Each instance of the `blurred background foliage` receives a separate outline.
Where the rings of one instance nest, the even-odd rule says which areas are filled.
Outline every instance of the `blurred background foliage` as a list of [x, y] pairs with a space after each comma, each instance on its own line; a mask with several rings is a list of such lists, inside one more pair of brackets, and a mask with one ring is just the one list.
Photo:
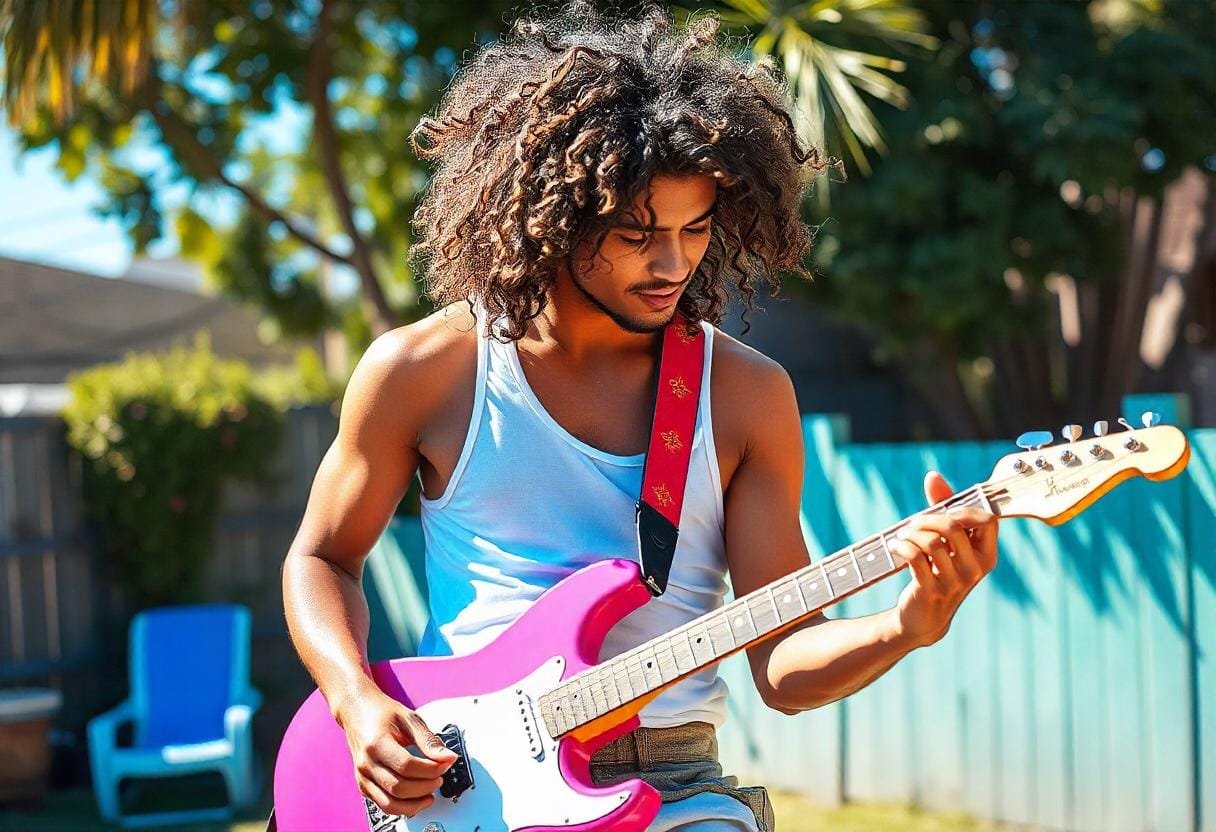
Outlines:
[[[1209, 176], [1216, 167], [1216, 55], [1203, 39], [1216, 28], [1214, 4], [1192, 0], [982, 0], [723, 0], [669, 6], [679, 20], [714, 10], [743, 51], [772, 56], [787, 76], [804, 137], [824, 146], [852, 174], [846, 184], [822, 182], [805, 208], [808, 221], [822, 225], [809, 300], [872, 332], [881, 359], [900, 367], [945, 436], [993, 435], [1083, 412], [1113, 412], [1120, 396], [1137, 388], [1146, 373], [1136, 349], [1153, 278], [1162, 189], [1189, 166]], [[90, 0], [0, 1], [5, 67], [4, 105], [26, 148], [55, 145], [64, 177], [94, 171], [109, 195], [103, 210], [123, 218], [138, 251], [172, 230], [185, 256], [203, 262], [214, 286], [261, 309], [284, 336], [339, 327], [357, 354], [377, 333], [430, 312], [406, 263], [411, 217], [428, 173], [407, 147], [408, 132], [434, 106], [466, 50], [502, 31], [521, 6], [496, 0], [450, 3], [332, 0], [130, 0], [121, 4]], [[287, 116], [297, 120], [299, 141], [285, 146], [265, 139], [261, 124]], [[1076, 332], [1061, 338], [1061, 298], [1067, 295], [1079, 309]], [[357, 293], [339, 297], [330, 289], [337, 270], [356, 276]], [[212, 208], [219, 193], [235, 208], [226, 215]]]
[[105, 559], [134, 607], [196, 600], [212, 548], [226, 480], [235, 479], [274, 486], [280, 477], [273, 464], [284, 430], [283, 410], [289, 406], [332, 401], [339, 392], [326, 376], [314, 351], [300, 351], [297, 366], [255, 372], [243, 361], [219, 359], [211, 350], [209, 335], [200, 331], [192, 348], [179, 345], [164, 355], [130, 353], [122, 362], [98, 366], [68, 376], [70, 399], [63, 413], [69, 444], [82, 455], [84, 504], [88, 517], [96, 522]]

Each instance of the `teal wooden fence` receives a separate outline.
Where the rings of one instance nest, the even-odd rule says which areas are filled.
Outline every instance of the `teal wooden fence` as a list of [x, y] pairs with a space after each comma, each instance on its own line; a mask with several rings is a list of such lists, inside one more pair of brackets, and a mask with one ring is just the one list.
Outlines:
[[[1186, 474], [1163, 484], [1137, 480], [1122, 484], [1088, 511], [1058, 528], [1020, 518], [1001, 523], [999, 567], [964, 602], [947, 637], [934, 646], [914, 652], [871, 686], [839, 703], [791, 718], [767, 709], [758, 701], [744, 661], [732, 657], [721, 669], [731, 688], [732, 716], [721, 733], [724, 762], [744, 779], [806, 791], [824, 802], [847, 800], [907, 802], [1050, 829], [1144, 832], [1216, 829], [1216, 430], [1189, 431], [1193, 456]], [[813, 557], [833, 552], [924, 507], [923, 474], [937, 468], [958, 488], [988, 478], [996, 460], [1016, 448], [1004, 443], [850, 444], [842, 420], [819, 416], [804, 420], [808, 462], [803, 504], [806, 536]], [[831, 616], [859, 616], [892, 606], [908, 579], [903, 573], [828, 610]], [[1128, 400], [1129, 412], [1169, 408], [1172, 400]]]
[[[964, 602], [947, 637], [934, 646], [914, 652], [868, 688], [836, 704], [790, 717], [768, 709], [759, 701], [742, 655], [723, 662], [731, 714], [720, 735], [724, 766], [743, 780], [803, 791], [826, 804], [844, 800], [900, 802], [1044, 828], [1082, 832], [1216, 832], [1216, 430], [1189, 430], [1193, 456], [1187, 473], [1165, 484], [1134, 480], [1119, 486], [1088, 511], [1059, 528], [1024, 519], [1001, 523], [999, 567]], [[804, 419], [807, 465], [803, 502], [804, 533], [813, 558], [831, 553], [924, 507], [923, 473], [939, 469], [959, 488], [988, 478], [997, 459], [1016, 449], [1010, 443], [850, 444], [843, 419], [813, 415]], [[395, 520], [364, 573], [373, 612], [372, 648], [376, 658], [408, 653], [423, 622], [415, 607], [426, 588], [400, 588], [410, 575], [422, 575], [417, 522]], [[828, 610], [833, 617], [862, 615], [892, 606], [908, 578], [901, 574]], [[1164, 410], [1167, 422], [1179, 423], [1171, 399], [1128, 400], [1129, 418], [1144, 409]]]

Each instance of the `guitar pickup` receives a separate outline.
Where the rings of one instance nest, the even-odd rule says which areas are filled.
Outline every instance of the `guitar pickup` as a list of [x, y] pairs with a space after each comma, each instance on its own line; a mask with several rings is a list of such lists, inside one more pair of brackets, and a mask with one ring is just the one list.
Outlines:
[[457, 755], [457, 758], [442, 776], [442, 783], [439, 790], [441, 795], [455, 802], [464, 792], [473, 787], [474, 783], [462, 735], [459, 729], [452, 723], [437, 733], [447, 748]]
[[521, 689], [517, 689], [516, 694], [520, 717], [528, 742], [530, 755], [539, 762], [543, 760], [545, 754], [540, 727], [534, 710], [532, 698]]

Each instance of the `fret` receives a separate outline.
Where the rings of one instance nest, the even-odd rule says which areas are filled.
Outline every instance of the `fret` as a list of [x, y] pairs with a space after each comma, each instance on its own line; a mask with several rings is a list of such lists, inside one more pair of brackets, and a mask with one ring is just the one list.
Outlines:
[[817, 565], [805, 569], [799, 580], [800, 589], [808, 600], [808, 608], [819, 608], [825, 605], [831, 598], [830, 590], [822, 579], [817, 573], [821, 572]]
[[728, 620], [732, 637], [736, 645], [744, 644], [753, 640], [757, 635], [754, 624], [745, 603], [734, 602], [728, 608]]
[[609, 710], [620, 707], [624, 701], [617, 686], [615, 672], [612, 666], [602, 667], [600, 675], [602, 679], [606, 702]]
[[539, 700], [539, 704], [542, 718], [551, 736], [556, 728], [560, 734], [560, 729], [558, 725], [558, 721], [555, 717], [553, 709], [553, 701], [547, 696], [542, 696]]
[[859, 568], [862, 574], [863, 582], [869, 582], [885, 575], [889, 570], [879, 559], [879, 555], [873, 540], [860, 547], [859, 553]]
[[630, 685], [636, 696], [640, 696], [649, 691], [649, 686], [647, 682], [641, 666], [641, 661], [636, 653], [632, 653], [627, 656], [626, 665]]
[[577, 725], [588, 721], [587, 711], [585, 708], [584, 695], [581, 684], [576, 684], [574, 689], [569, 698], [571, 713]]
[[688, 672], [699, 664], [694, 657], [691, 642], [687, 631], [676, 632], [671, 638], [672, 650], [677, 668], [681, 674]]
[[[728, 621], [723, 612], [719, 612], [709, 624], [711, 638], [716, 654], [720, 656], [731, 652], [737, 644]], [[720, 642], [723, 646], [719, 647]]]
[[751, 628], [753, 637], [759, 634], [760, 629], [757, 625], [751, 609], [751, 598], [745, 596], [740, 600], [740, 605], [746, 614], [747, 619], [747, 623]]
[[639, 652], [639, 660], [642, 666], [642, 671], [646, 684], [647, 690], [653, 690], [659, 688], [663, 683], [663, 678], [657, 666], [657, 659], [652, 646], [644, 645], [644, 649]]
[[850, 546], [848, 550], [848, 553], [857, 576], [859, 586], [865, 583], [865, 579], [858, 561], [855, 547]]
[[588, 686], [590, 701], [590, 705], [594, 711], [594, 716], [602, 715], [608, 711], [607, 701], [603, 689], [603, 685], [598, 673], [592, 673], [589, 678]]
[[831, 579], [833, 595], [838, 596], [855, 588], [861, 584], [852, 582], [851, 571], [847, 565], [843, 565], [846, 558], [835, 558], [832, 564]]
[[765, 586], [763, 596], [768, 602], [768, 610], [766, 610], [766, 614], [770, 611], [774, 621], [771, 625], [766, 622], [762, 629], [766, 632], [770, 631], [783, 622], [776, 598], [770, 586]]
[[828, 571], [822, 561], [818, 567], [819, 572], [821, 577], [822, 583], [830, 599], [834, 599], [839, 593], [836, 592], [834, 583], [830, 579]]
[[887, 534], [884, 532], [879, 535], [887, 561], [891, 569], [894, 570], [898, 568], [890, 550]]
[[695, 662], [699, 665], [707, 664], [717, 658], [718, 654], [712, 643], [707, 626], [702, 624], [693, 627], [688, 634], [690, 642], [690, 646]]
[[663, 639], [655, 645], [654, 650], [660, 675], [664, 683], [672, 681], [679, 675], [671, 645], [667, 639]]
[[[636, 698], [629, 680], [627, 670], [623, 663], [618, 660], [614, 660], [612, 664], [612, 669], [614, 682], [614, 686], [622, 703]], [[624, 690], [623, 694], [620, 693]]]
[[738, 607], [742, 610], [746, 618], [745, 626], [750, 628], [754, 635], [749, 637], [748, 641], [768, 629], [762, 622], [765, 620], [766, 610], [755, 608], [756, 604], [762, 602], [763, 598], [759, 595], [750, 594], [741, 598], [736, 602]]
[[782, 624], [802, 616], [808, 611], [797, 580], [788, 580], [778, 587], [780, 594], [779, 617]]
[[578, 724], [577, 713], [572, 703], [572, 695], [566, 695], [563, 699], [562, 703], [563, 707], [563, 718], [567, 731], [572, 729]]
[[568, 711], [564, 708], [562, 698], [551, 695], [551, 705], [554, 723], [556, 729], [559, 734], [565, 733], [570, 727], [567, 717]]

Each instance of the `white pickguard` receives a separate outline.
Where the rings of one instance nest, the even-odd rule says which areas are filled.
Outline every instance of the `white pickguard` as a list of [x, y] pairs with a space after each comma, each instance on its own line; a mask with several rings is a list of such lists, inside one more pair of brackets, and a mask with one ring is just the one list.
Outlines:
[[437, 733], [451, 723], [461, 728], [474, 785], [453, 801], [435, 792], [435, 801], [425, 810], [411, 818], [401, 818], [394, 828], [400, 832], [505, 832], [538, 826], [565, 826], [588, 822], [606, 816], [628, 799], [629, 791], [609, 792], [597, 797], [574, 792], [562, 777], [558, 762], [558, 742], [547, 734], [537, 705], [533, 714], [521, 713], [521, 699], [530, 698], [533, 703], [560, 683], [565, 660], [557, 656], [509, 688], [478, 696], [438, 700], [416, 709], [431, 729]]

